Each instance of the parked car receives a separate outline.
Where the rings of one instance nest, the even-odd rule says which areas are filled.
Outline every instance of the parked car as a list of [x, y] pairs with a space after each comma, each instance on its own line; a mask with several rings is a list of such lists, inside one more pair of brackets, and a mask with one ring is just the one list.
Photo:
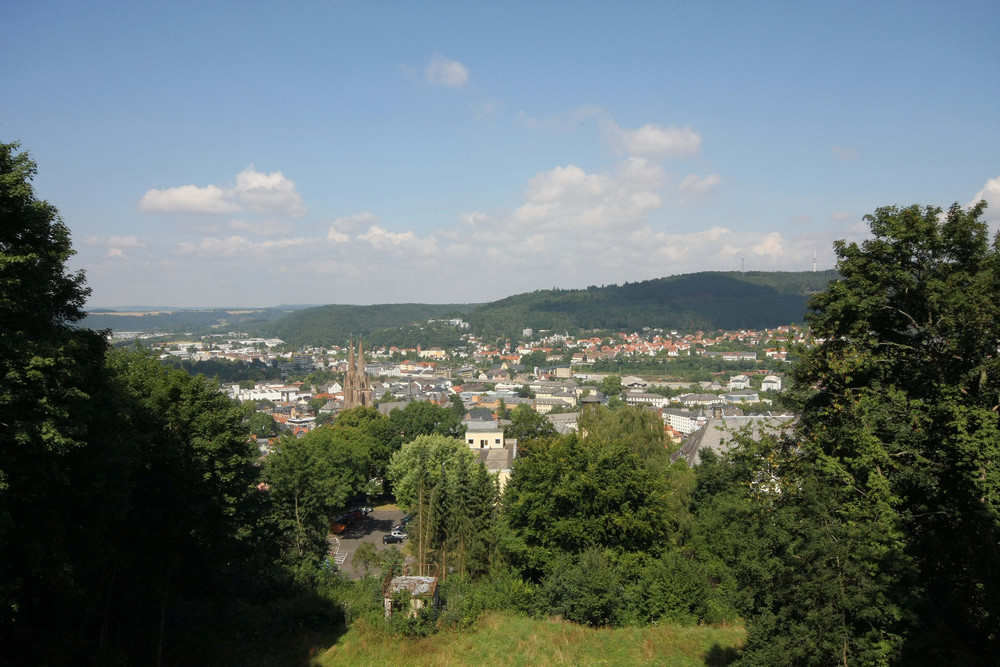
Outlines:
[[407, 535], [404, 531], [400, 530], [393, 530], [390, 534], [390, 536], [397, 537], [401, 540], [406, 538], [408, 536]]
[[335, 522], [330, 524], [330, 532], [333, 534], [341, 534], [345, 532], [347, 528], [346, 524], [339, 522]]
[[413, 518], [412, 515], [408, 515], [402, 518], [401, 522], [404, 526], [405, 525], [412, 521]]
[[366, 515], [372, 512], [373, 508], [369, 506], [358, 506], [353, 508], [352, 507], [352, 511], [357, 511], [362, 513]]
[[405, 535], [400, 536], [395, 534], [389, 534], [382, 537], [383, 544], [388, 544], [401, 543], [405, 540]]

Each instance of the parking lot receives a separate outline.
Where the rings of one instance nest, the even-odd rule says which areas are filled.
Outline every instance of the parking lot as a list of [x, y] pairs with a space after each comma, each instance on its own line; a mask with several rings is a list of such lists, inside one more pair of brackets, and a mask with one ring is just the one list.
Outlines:
[[[330, 536], [331, 556], [342, 570], [352, 578], [361, 578], [364, 573], [362, 569], [355, 569], [350, 562], [359, 544], [367, 542], [374, 544], [379, 551], [392, 548], [401, 548], [405, 551], [409, 538], [403, 544], [395, 545], [384, 545], [381, 538], [390, 532], [394, 526], [399, 525], [404, 515], [395, 505], [383, 505], [375, 507], [373, 512], [356, 522], [339, 536]], [[405, 562], [411, 562], [412, 558], [407, 558]]]

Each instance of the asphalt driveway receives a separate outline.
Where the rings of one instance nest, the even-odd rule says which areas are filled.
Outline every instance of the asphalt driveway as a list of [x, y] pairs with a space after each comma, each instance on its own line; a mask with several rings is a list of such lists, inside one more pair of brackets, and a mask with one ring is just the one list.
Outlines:
[[[404, 514], [396, 505], [384, 505], [375, 507], [373, 512], [357, 522], [340, 536], [330, 536], [330, 556], [350, 578], [359, 579], [364, 575], [363, 569], [353, 567], [351, 561], [354, 553], [360, 544], [367, 542], [374, 544], [377, 550], [406, 547], [409, 539], [400, 544], [386, 545], [382, 544], [382, 537], [390, 532], [393, 527], [400, 524]], [[407, 558], [406, 563], [413, 559]]]

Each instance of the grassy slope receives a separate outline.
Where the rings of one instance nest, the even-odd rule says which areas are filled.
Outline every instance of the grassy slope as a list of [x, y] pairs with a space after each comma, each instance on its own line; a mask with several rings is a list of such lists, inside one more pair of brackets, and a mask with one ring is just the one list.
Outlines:
[[734, 660], [746, 634], [742, 627], [687, 627], [670, 624], [639, 628], [593, 629], [557, 620], [535, 620], [517, 616], [489, 615], [484, 617], [476, 632], [445, 632], [430, 637], [410, 639], [353, 627], [313, 663], [320, 666], [384, 664], [415, 666], [476, 665], [575, 665], [600, 664], [613, 665], [646, 664], [677, 666], [725, 665]]

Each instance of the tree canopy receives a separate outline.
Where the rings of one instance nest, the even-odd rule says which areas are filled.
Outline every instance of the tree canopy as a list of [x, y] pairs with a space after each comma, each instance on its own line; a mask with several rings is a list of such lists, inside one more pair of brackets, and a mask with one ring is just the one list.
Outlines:
[[770, 664], [777, 660], [802, 664], [828, 663], [944, 662], [983, 663], [1000, 653], [997, 619], [1000, 615], [1000, 455], [998, 336], [1000, 329], [1000, 248], [982, 220], [983, 202], [966, 210], [955, 204], [946, 213], [935, 207], [881, 208], [867, 218], [873, 237], [861, 243], [837, 242], [839, 280], [813, 299], [808, 321], [820, 344], [806, 353], [795, 369], [792, 396], [801, 414], [794, 438], [756, 443], [746, 438], [735, 456], [733, 493], [746, 499], [743, 505], [719, 499], [712, 511], [721, 511], [747, 535], [767, 535], [733, 560], [745, 584], [750, 633], [745, 663]]

